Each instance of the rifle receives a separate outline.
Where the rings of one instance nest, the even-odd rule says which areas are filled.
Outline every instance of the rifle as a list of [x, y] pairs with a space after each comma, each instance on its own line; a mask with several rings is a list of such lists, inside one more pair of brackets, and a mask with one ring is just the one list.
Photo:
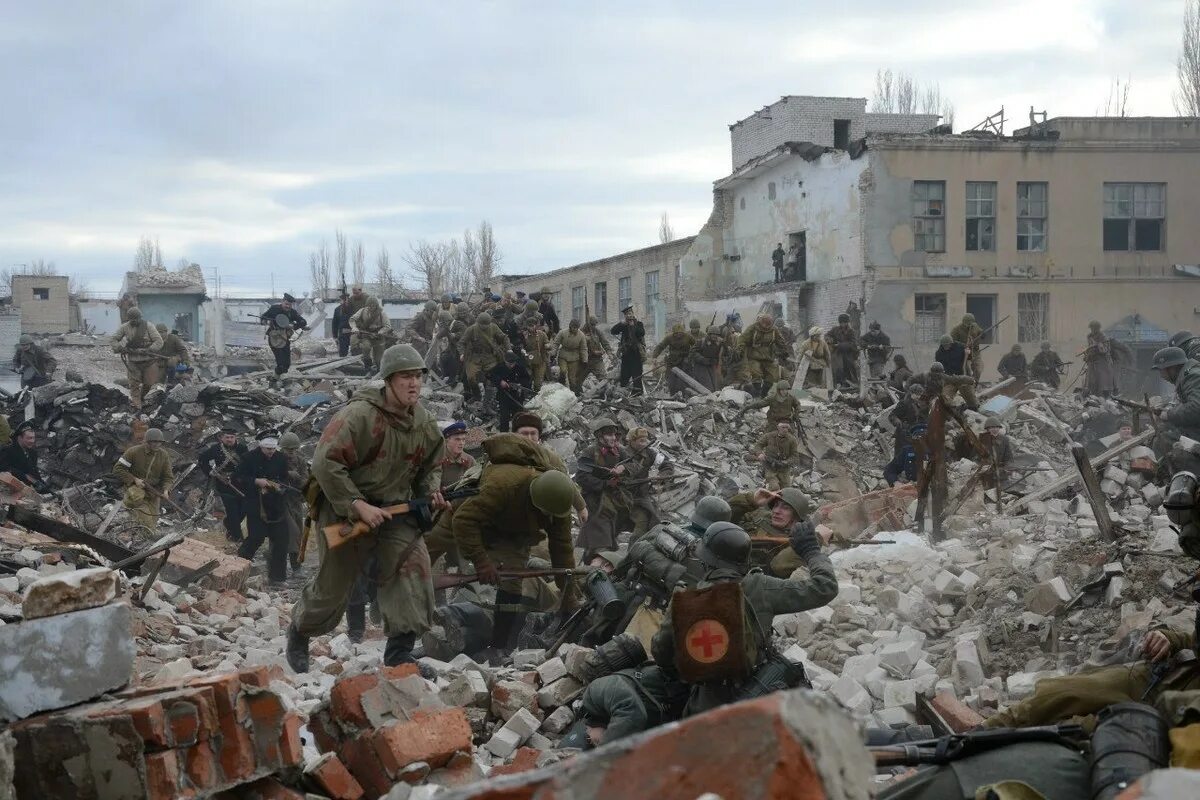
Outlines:
[[293, 492], [302, 497], [304, 496], [304, 492], [299, 488], [286, 483], [274, 481], [267, 479], [267, 488], [279, 492]]
[[[520, 569], [498, 570], [498, 574], [501, 579], [516, 579], [554, 577], [571, 577], [589, 574], [592, 570], [580, 568], [551, 568], [549, 569]], [[451, 588], [479, 581], [477, 573], [465, 573], [463, 574], [449, 574], [435, 575], [432, 579], [435, 590]]]
[[243, 492], [236, 487], [233, 482], [223, 475], [213, 472], [215, 473], [210, 473], [210, 477], [218, 482], [223, 484], [231, 489], [241, 497], [245, 496]]
[[[1011, 315], [1005, 317], [980, 333], [976, 338], [975, 336], [976, 343], [980, 342], [990, 332], [1009, 319]], [[989, 345], [984, 345], [978, 349], [978, 353], [986, 349]], [[969, 342], [968, 344], [968, 350], [970, 347]]]
[[1070, 724], [1060, 724], [1051, 726], [981, 730], [895, 745], [868, 747], [877, 767], [914, 766], [929, 764], [942, 765], [982, 752], [1020, 742], [1038, 741], [1055, 743], [1078, 750], [1078, 743], [1086, 737], [1081, 726]]
[[160, 499], [169, 505], [173, 509], [183, 516], [188, 517], [187, 513], [164, 493], [160, 491], [143, 480], [143, 484], [141, 488], [148, 493]]
[[[390, 516], [409, 514], [416, 516], [419, 527], [424, 531], [432, 525], [432, 512], [429, 498], [415, 498], [405, 502], [382, 506], [381, 510]], [[369, 533], [372, 529], [364, 522], [343, 521], [328, 525], [323, 528], [323, 534], [330, 549], [340, 546], [346, 542]], [[475, 486], [442, 493], [447, 501], [478, 495], [479, 491]]]

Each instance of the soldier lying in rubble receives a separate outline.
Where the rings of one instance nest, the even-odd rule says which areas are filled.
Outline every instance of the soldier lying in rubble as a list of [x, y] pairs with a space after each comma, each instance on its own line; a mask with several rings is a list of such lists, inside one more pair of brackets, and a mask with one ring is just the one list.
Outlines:
[[[684, 715], [698, 714], [720, 705], [807, 683], [802, 666], [789, 661], [774, 649], [770, 638], [775, 615], [799, 612], [828, 604], [838, 593], [838, 583], [831, 561], [821, 550], [821, 545], [811, 522], [797, 523], [790, 531], [790, 547], [809, 571], [807, 579], [782, 579], [764, 574], [750, 566], [751, 542], [749, 534], [733, 523], [719, 522], [709, 527], [696, 555], [707, 571], [695, 590], [680, 590], [674, 594], [665, 621], [651, 643], [653, 659], [669, 676], [692, 677], [691, 693]], [[707, 595], [719, 602], [704, 609], [702, 590], [729, 582], [739, 585], [741, 602], [731, 611], [718, 605], [726, 592], [711, 592]], [[705, 680], [697, 676], [727, 667], [727, 658], [743, 668], [735, 674], [726, 669], [720, 680]], [[724, 615], [725, 625], [718, 621]]]
[[[588, 745], [594, 748], [681, 718], [691, 688], [660, 667], [646, 662], [645, 652], [640, 643], [628, 636], [620, 636], [598, 649], [587, 661], [588, 669], [597, 664], [624, 659], [638, 662], [633, 665], [591, 678], [582, 696], [580, 714]], [[606, 650], [616, 653], [616, 657], [604, 658]], [[628, 658], [630, 652], [641, 655]]]
[[1025, 727], [1050, 724], [1073, 717], [1085, 717], [1079, 723], [1090, 727], [1095, 721], [1092, 716], [1107, 706], [1117, 703], [1155, 701], [1166, 691], [1200, 691], [1200, 662], [1195, 655], [1197, 641], [1195, 632], [1158, 627], [1147, 632], [1140, 645], [1140, 652], [1148, 661], [1140, 663], [1109, 666], [1069, 675], [1042, 679], [1038, 682], [1032, 695], [989, 718], [985, 723], [986, 728]]

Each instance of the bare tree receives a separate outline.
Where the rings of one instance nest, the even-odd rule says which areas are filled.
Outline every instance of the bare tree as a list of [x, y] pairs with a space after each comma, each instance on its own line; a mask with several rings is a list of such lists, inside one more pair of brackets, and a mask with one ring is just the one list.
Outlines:
[[475, 276], [475, 288], [479, 289], [485, 286], [490, 286], [501, 265], [503, 258], [496, 242], [492, 225], [486, 220], [482, 220], [479, 226], [477, 238], [479, 251], [478, 264]]
[[1177, 60], [1177, 76], [1179, 86], [1174, 98], [1174, 102], [1177, 113], [1183, 116], [1200, 116], [1200, 0], [1188, 0], [1185, 9], [1181, 52]]
[[[54, 262], [39, 258], [31, 260], [28, 264], [17, 265], [19, 269], [4, 268], [0, 270], [0, 296], [12, 296], [12, 280], [15, 275], [38, 276], [56, 276], [60, 274]], [[71, 299], [78, 300], [87, 299], [88, 288], [86, 282], [72, 275], [68, 281], [68, 292]]]
[[[310, 277], [314, 295], [324, 299], [328, 294], [331, 284], [331, 269], [329, 248], [327, 240], [322, 240], [319, 246], [309, 254]], [[343, 281], [342, 288], [346, 286]]]
[[363, 285], [366, 280], [366, 255], [364, 246], [361, 240], [355, 242], [351, 252], [351, 260], [353, 272], [354, 283], [357, 285]]
[[421, 240], [409, 244], [409, 251], [403, 258], [421, 289], [431, 297], [439, 295], [444, 291], [444, 287], [449, 248], [445, 242], [431, 242]]
[[339, 228], [335, 232], [336, 262], [337, 277], [341, 285], [346, 286], [346, 271], [348, 251], [347, 250], [347, 241], [344, 233]]
[[155, 238], [154, 246], [153, 267], [157, 269], [164, 269], [164, 262], [162, 253], [158, 238]]
[[478, 241], [475, 232], [469, 228], [464, 231], [459, 256], [465, 284], [461, 291], [474, 291], [481, 288], [480, 279], [480, 253]]
[[155, 242], [146, 236], [141, 236], [139, 240], [133, 265], [134, 271], [139, 272], [144, 272], [150, 270], [155, 264], [155, 255], [156, 247]]
[[1115, 77], [1110, 84], [1108, 95], [1102, 105], [1097, 108], [1096, 115], [1104, 117], [1128, 117], [1131, 82], [1128, 77], [1123, 83], [1120, 78]]
[[901, 71], [893, 73], [892, 69], [879, 69], [876, 74], [875, 87], [870, 106], [870, 111], [876, 113], [915, 114], [920, 113], [941, 115], [944, 124], [953, 125], [955, 113], [954, 105], [949, 98], [942, 95], [939, 83], [922, 84], [910, 75]]
[[375, 279], [380, 296], [384, 298], [395, 298], [403, 295], [401, 283], [391, 265], [389, 253], [385, 245], [381, 247], [376, 260], [376, 274]]
[[669, 219], [669, 213], [665, 211], [661, 215], [658, 233], [659, 242], [665, 244], [675, 240], [675, 235]]

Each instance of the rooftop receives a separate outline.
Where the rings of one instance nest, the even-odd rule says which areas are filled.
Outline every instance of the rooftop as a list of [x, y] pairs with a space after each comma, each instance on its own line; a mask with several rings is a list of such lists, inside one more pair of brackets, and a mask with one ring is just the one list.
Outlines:
[[197, 263], [177, 270], [169, 270], [159, 267], [143, 271], [131, 271], [126, 273], [123, 291], [134, 292], [145, 294], [205, 294], [206, 287], [203, 271]]

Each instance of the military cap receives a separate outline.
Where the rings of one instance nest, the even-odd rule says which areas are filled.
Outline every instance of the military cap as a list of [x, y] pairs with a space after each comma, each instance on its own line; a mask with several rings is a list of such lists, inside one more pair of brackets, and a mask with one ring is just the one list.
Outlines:
[[443, 438], [447, 438], [454, 435], [467, 432], [467, 424], [463, 421], [459, 420], [454, 422], [447, 426], [442, 431]]
[[535, 428], [540, 434], [543, 430], [544, 423], [540, 416], [532, 412], [525, 411], [515, 414], [511, 421], [511, 425], [514, 431], [521, 428], [530, 427]]

